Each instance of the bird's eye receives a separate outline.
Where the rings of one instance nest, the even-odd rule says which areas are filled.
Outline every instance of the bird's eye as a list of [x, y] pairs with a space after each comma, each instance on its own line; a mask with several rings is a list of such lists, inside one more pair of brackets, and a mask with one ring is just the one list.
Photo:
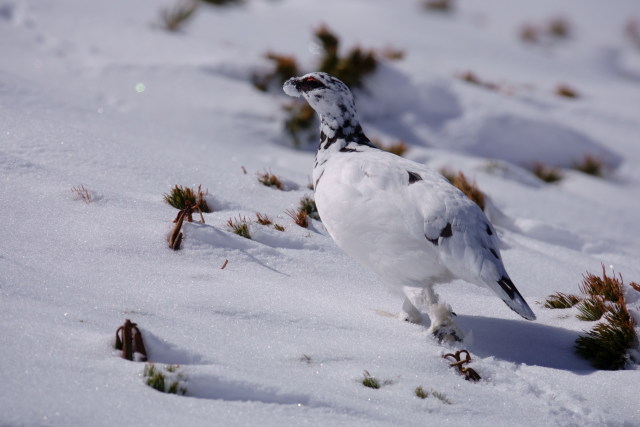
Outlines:
[[326, 87], [321, 81], [312, 76], [307, 76], [298, 81], [296, 88], [304, 92], [308, 92], [317, 89]]

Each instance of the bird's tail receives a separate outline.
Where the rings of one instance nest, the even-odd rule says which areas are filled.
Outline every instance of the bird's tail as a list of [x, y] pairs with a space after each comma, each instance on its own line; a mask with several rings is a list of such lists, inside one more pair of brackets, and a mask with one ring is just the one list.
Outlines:
[[499, 297], [514, 311], [527, 320], [535, 320], [536, 316], [535, 315], [525, 300], [519, 292], [509, 277], [503, 276], [492, 286], [490, 286]]

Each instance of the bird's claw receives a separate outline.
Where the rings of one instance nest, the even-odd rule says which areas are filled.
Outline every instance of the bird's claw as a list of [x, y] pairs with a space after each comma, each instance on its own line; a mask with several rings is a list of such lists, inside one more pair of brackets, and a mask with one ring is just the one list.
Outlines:
[[433, 328], [432, 331], [433, 336], [437, 339], [439, 343], [446, 342], [462, 342], [464, 335], [455, 326], [450, 324], [451, 325], [442, 325], [436, 328]]

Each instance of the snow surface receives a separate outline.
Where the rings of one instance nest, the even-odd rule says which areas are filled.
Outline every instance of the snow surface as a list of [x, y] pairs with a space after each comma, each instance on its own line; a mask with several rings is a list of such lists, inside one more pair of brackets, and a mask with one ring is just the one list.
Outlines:
[[[0, 424], [5, 425], [539, 425], [639, 425], [638, 370], [599, 372], [571, 352], [575, 336], [592, 325], [574, 319], [574, 311], [551, 311], [536, 303], [554, 291], [575, 292], [583, 273], [612, 267], [629, 281], [640, 281], [640, 167], [640, 50], [625, 38], [622, 30], [630, 18], [640, 19], [637, 0], [512, 2], [507, 0], [459, 1], [452, 16], [423, 12], [419, 1], [311, 0], [248, 1], [229, 8], [200, 7], [193, 21], [177, 34], [159, 29], [159, 10], [170, 1], [0, 0], [0, 307], [1, 313]], [[296, 226], [284, 212], [306, 194], [314, 152], [292, 149], [282, 129], [284, 94], [257, 92], [249, 82], [253, 71], [267, 67], [265, 51], [293, 54], [311, 71], [319, 56], [311, 31], [324, 22], [340, 36], [344, 46], [403, 48], [405, 59], [381, 66], [357, 101], [367, 135], [391, 141], [400, 137], [413, 145], [408, 157], [436, 168], [448, 166], [472, 175], [492, 200], [493, 219], [504, 243], [503, 256], [509, 273], [538, 316], [536, 323], [521, 320], [490, 292], [460, 281], [438, 290], [456, 312], [481, 383], [466, 383], [440, 356], [452, 349], [438, 344], [420, 327], [382, 315], [399, 311], [401, 300], [388, 292], [379, 279], [338, 250], [318, 220], [307, 230]], [[181, 365], [188, 396], [162, 394], [143, 384], [143, 363], [124, 361], [112, 348], [115, 330], [127, 317], [140, 325], [152, 362]], [[206, 215], [206, 224], [186, 224], [183, 251], [169, 251], [166, 242], [176, 211], [161, 200], [174, 184], [208, 187], [215, 212]], [[544, 185], [522, 167], [536, 161], [567, 167], [587, 153], [598, 155], [610, 166], [605, 180], [568, 170], [559, 185]], [[568, 17], [575, 31], [570, 39], [548, 46], [526, 46], [517, 38], [518, 27], [525, 22], [540, 23], [559, 14]], [[226, 222], [230, 217], [252, 216], [264, 212], [286, 227], [285, 233], [252, 223], [253, 241], [229, 233]], [[461, 81], [455, 75], [468, 70], [512, 89], [499, 94]], [[267, 169], [289, 180], [286, 192], [258, 184], [255, 173]], [[582, 96], [575, 100], [559, 99], [552, 91], [561, 82], [574, 87]], [[413, 396], [416, 386], [445, 394], [452, 404]], [[361, 385], [364, 369], [386, 384], [378, 391]], [[83, 184], [94, 200], [87, 205], [70, 190]], [[629, 290], [629, 308], [637, 310], [640, 296]]]

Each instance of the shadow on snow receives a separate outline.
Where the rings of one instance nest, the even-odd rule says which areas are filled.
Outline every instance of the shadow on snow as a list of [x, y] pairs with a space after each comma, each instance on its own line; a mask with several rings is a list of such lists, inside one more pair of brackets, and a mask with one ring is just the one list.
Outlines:
[[456, 322], [463, 331], [471, 331], [467, 348], [473, 353], [481, 357], [494, 357], [511, 362], [544, 367], [569, 371], [580, 374], [586, 374], [596, 371], [589, 363], [575, 355], [573, 348], [575, 340], [578, 336], [578, 332], [565, 329], [522, 320], [510, 320], [476, 316], [461, 315], [457, 317]]

